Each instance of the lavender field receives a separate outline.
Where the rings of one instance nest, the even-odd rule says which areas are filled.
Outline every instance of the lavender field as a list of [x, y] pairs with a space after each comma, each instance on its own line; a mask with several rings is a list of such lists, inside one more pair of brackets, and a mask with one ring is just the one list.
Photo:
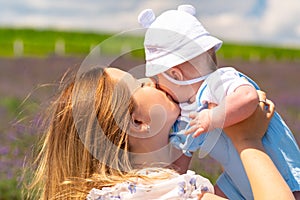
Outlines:
[[[83, 60], [81, 57], [50, 57], [46, 58], [0, 58], [0, 131], [1, 135], [0, 146], [0, 200], [5, 199], [20, 199], [21, 172], [23, 168], [23, 164], [28, 158], [31, 148], [39, 134], [32, 126], [37, 124], [37, 119], [39, 111], [44, 107], [57, 88], [57, 84], [61, 77], [67, 69], [77, 69]], [[300, 84], [300, 62], [278, 61], [267, 60], [259, 62], [257, 61], [244, 61], [236, 59], [230, 60], [220, 60], [219, 66], [231, 65], [253, 78], [267, 94], [268, 98], [272, 100], [276, 104], [276, 108], [293, 132], [299, 145], [300, 142], [300, 92], [299, 88]], [[207, 175], [214, 182], [221, 169], [212, 159], [206, 158], [200, 161], [196, 157], [190, 167], [198, 172]], [[117, 66], [122, 62], [123, 69], [127, 69], [131, 66], [135, 66], [143, 62], [140, 60], [132, 60], [124, 58], [116, 61], [113, 65]]]

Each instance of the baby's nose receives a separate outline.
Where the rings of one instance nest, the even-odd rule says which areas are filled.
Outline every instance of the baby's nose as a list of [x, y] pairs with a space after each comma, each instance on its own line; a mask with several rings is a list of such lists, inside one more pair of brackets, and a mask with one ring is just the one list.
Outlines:
[[145, 86], [152, 87], [156, 87], [155, 81], [154, 83], [150, 78], [150, 81], [144, 83]]
[[143, 83], [143, 86], [154, 87], [156, 87], [156, 83], [155, 80], [154, 80], [150, 78], [142, 78], [144, 79], [139, 79], [140, 82]]

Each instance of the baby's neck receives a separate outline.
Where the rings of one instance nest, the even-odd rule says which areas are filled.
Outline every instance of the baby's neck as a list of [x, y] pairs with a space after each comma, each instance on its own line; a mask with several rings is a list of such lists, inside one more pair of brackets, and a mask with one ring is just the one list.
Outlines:
[[195, 102], [196, 98], [196, 92], [188, 101], [189, 104], [191, 104]]
[[194, 84], [194, 91], [195, 91], [193, 95], [188, 99], [188, 103], [190, 103], [190, 104], [195, 102], [196, 100], [196, 98], [198, 91], [203, 83], [205, 81], [201, 81], [201, 82]]

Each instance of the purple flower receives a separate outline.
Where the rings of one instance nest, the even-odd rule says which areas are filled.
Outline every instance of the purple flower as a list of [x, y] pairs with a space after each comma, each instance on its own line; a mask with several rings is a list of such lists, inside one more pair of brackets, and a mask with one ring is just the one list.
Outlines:
[[16, 147], [13, 152], [14, 157], [15, 156], [18, 156], [19, 154], [19, 149]]
[[1, 146], [3, 147], [0, 147], [0, 155], [5, 155], [9, 153], [9, 147], [5, 146]]

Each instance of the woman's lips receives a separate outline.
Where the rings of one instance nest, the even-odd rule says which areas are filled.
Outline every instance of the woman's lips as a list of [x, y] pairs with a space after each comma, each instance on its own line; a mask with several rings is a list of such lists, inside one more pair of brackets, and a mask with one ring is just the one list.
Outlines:
[[167, 97], [168, 98], [175, 103], [179, 103], [173, 99], [172, 95], [168, 94], [170, 93], [165, 92]]

